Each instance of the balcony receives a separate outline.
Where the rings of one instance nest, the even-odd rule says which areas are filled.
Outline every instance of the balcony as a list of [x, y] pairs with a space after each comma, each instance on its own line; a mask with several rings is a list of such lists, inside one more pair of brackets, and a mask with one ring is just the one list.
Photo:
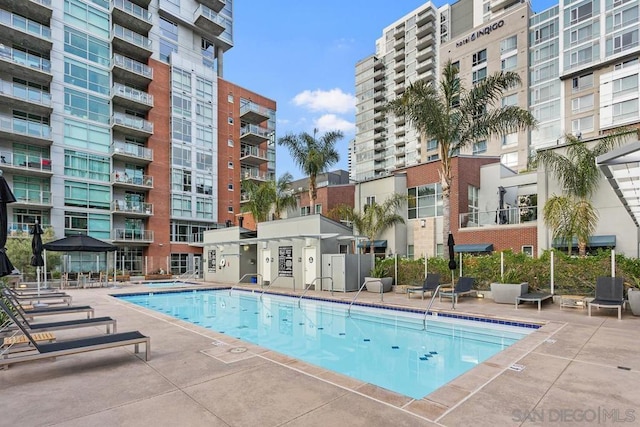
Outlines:
[[223, 33], [226, 27], [226, 20], [211, 9], [206, 6], [201, 4], [194, 13], [193, 22], [195, 26], [216, 37]]
[[49, 52], [52, 48], [51, 35], [51, 30], [49, 27], [32, 20], [5, 10], [0, 9], [0, 31], [2, 31], [6, 39], [5, 43], [9, 41], [29, 50], [33, 50], [45, 52]]
[[149, 175], [145, 175], [129, 177], [126, 172], [116, 171], [111, 174], [111, 182], [114, 188], [125, 188], [135, 190], [147, 190], [153, 188], [153, 177]]
[[241, 163], [253, 165], [257, 166], [264, 163], [268, 162], [267, 151], [254, 146], [242, 144], [241, 146], [240, 159]]
[[396, 138], [400, 137], [405, 135], [406, 129], [404, 125], [400, 125], [402, 126], [396, 126], [395, 130], [395, 134]]
[[243, 168], [241, 171], [241, 180], [250, 180], [255, 181], [259, 183], [267, 181], [267, 174], [257, 169], [251, 169]]
[[1, 2], [4, 8], [12, 11], [19, 15], [28, 16], [40, 22], [49, 22], [52, 17], [52, 0], [2, 0]]
[[250, 201], [250, 197], [249, 194], [243, 192], [243, 193], [240, 194], [240, 203], [246, 203]]
[[111, 146], [111, 153], [114, 160], [120, 160], [130, 163], [142, 165], [146, 165], [153, 161], [153, 150], [149, 148], [140, 145], [119, 140], [114, 140]]
[[433, 57], [435, 53], [435, 49], [430, 48], [426, 48], [418, 52], [416, 56], [416, 61], [421, 62]]
[[31, 87], [18, 83], [2, 80], [0, 80], [0, 98], [4, 104], [12, 108], [35, 113], [39, 115], [46, 116], [50, 115], [52, 111], [52, 105], [51, 94], [42, 90]]
[[433, 24], [426, 24], [418, 27], [416, 31], [416, 37], [419, 39], [435, 32]]
[[151, 203], [143, 202], [138, 202], [123, 200], [114, 200], [112, 203], [112, 213], [115, 215], [124, 215], [128, 217], [148, 217], [153, 215], [153, 206]]
[[144, 36], [127, 28], [114, 24], [112, 30], [112, 36], [111, 40], [114, 48], [114, 50], [127, 56], [146, 61], [152, 54], [152, 44], [151, 40]]
[[376, 79], [374, 79], [374, 85], [373, 87], [375, 91], [379, 90], [384, 89], [385, 85], [385, 80], [384, 75], [383, 77]]
[[138, 87], [147, 87], [153, 79], [153, 69], [143, 63], [119, 54], [114, 54], [111, 67], [114, 78], [117, 81], [127, 82]]
[[498, 227], [502, 227], [510, 225], [514, 225], [518, 226], [525, 225], [530, 225], [535, 226], [537, 223], [537, 206], [525, 206], [519, 207], [500, 209], [489, 211], [481, 211], [470, 213], [463, 213], [459, 214], [459, 228]]
[[374, 131], [382, 131], [386, 129], [387, 122], [385, 121], [387, 120], [378, 120], [374, 121]]
[[48, 85], [51, 83], [52, 78], [50, 61], [40, 56], [33, 54], [1, 44], [0, 45], [0, 72], [5, 72], [9, 74], [20, 76], [24, 79], [37, 83]]
[[151, 230], [138, 230], [122, 228], [118, 228], [113, 230], [112, 229], [111, 238], [113, 243], [146, 244], [153, 243], [154, 239], [154, 232]]
[[374, 62], [374, 71], [379, 72], [379, 71], [383, 71], [385, 67], [384, 65], [384, 61], [379, 59], [375, 59]]
[[270, 109], [264, 107], [252, 102], [248, 102], [240, 107], [240, 116], [241, 120], [249, 123], [256, 124], [260, 124], [270, 118]]
[[134, 28], [142, 30], [147, 35], [152, 27], [152, 14], [147, 9], [140, 6], [127, 0], [111, 0], [111, 13], [113, 22], [128, 28]]
[[241, 142], [253, 145], [257, 145], [269, 140], [270, 140], [273, 131], [267, 129], [256, 125], [246, 125], [241, 128], [240, 132], [240, 136]]
[[[20, 223], [15, 222], [11, 223], [8, 223], [8, 237], [27, 237], [31, 240], [30, 232], [33, 226], [33, 223]], [[50, 228], [50, 225], [41, 224], [43, 229]]]
[[419, 13], [416, 20], [416, 25], [421, 26], [421, 25], [430, 23], [432, 25], [435, 20], [436, 16], [434, 10], [430, 8]]
[[395, 86], [394, 93], [395, 91], [396, 95], [399, 95], [403, 93], [405, 89], [405, 83], [403, 82], [398, 82], [400, 83], [396, 83]]
[[405, 71], [404, 68], [405, 65], [404, 60], [401, 64], [400, 62], [400, 67], [397, 67], [396, 72], [396, 74], [393, 79], [395, 83], [401, 83], [405, 81], [406, 77]]
[[386, 102], [384, 101], [378, 101], [374, 102], [374, 111], [375, 113], [379, 112], [383, 112], [384, 108], [385, 108]]
[[154, 96], [145, 92], [119, 83], [115, 83], [112, 87], [111, 94], [112, 100], [116, 106], [117, 105], [136, 110], [148, 111], [154, 106]]
[[219, 12], [223, 9], [226, 4], [226, 0], [196, 0], [200, 3], [208, 7], [214, 11], [215, 12]]
[[378, 142], [374, 143], [374, 152], [376, 152], [385, 151], [386, 147], [386, 145], [382, 142]]
[[374, 100], [377, 101], [386, 100], [386, 91], [384, 90], [376, 90], [374, 93]]
[[416, 48], [419, 52], [420, 51], [424, 49], [434, 49], [436, 48], [435, 44], [435, 40], [433, 34], [427, 34], [427, 35], [421, 38], [417, 41]]
[[405, 157], [403, 156], [401, 157], [397, 157], [395, 161], [395, 167], [397, 168], [401, 168], [406, 166]]
[[13, 192], [17, 202], [11, 204], [11, 207], [16, 208], [28, 208], [32, 209], [41, 208], [52, 208], [51, 191], [30, 190], [16, 189], [14, 186]]
[[150, 137], [153, 133], [153, 123], [141, 118], [131, 115], [119, 112], [115, 112], [112, 117], [111, 123], [112, 129], [117, 130], [125, 134], [140, 137]]
[[520, 3], [520, 0], [491, 0], [490, 4], [491, 12], [497, 12], [501, 10], [503, 10], [515, 4]]
[[42, 123], [30, 121], [22, 118], [0, 115], [0, 139], [8, 139], [14, 142], [24, 143], [33, 145], [44, 146], [50, 146], [52, 143], [51, 126]]
[[406, 139], [404, 135], [403, 135], [396, 138], [395, 137], [394, 145], [397, 147], [401, 146], [405, 146], [406, 142]]
[[419, 61], [416, 68], [416, 72], [420, 74], [433, 69], [434, 65], [434, 61], [431, 59], [426, 59], [426, 57], [423, 61]]
[[387, 139], [387, 133], [386, 131], [382, 131], [374, 134], [374, 140], [375, 142], [384, 141]]
[[23, 174], [31, 176], [50, 177], [53, 175], [52, 170], [52, 164], [51, 159], [40, 157], [42, 156], [32, 156], [21, 154], [16, 154], [10, 151], [0, 151], [0, 168], [6, 173], [12, 173]]

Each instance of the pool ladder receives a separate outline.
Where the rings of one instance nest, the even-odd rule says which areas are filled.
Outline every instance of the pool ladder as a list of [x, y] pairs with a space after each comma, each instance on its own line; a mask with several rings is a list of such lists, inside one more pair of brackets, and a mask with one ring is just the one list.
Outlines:
[[438, 285], [432, 295], [431, 299], [427, 308], [424, 314], [423, 321], [423, 330], [426, 330], [426, 319], [429, 312], [435, 299], [439, 292], [441, 285]]
[[[261, 289], [262, 287], [262, 282], [263, 284], [262, 275], [260, 274], [255, 274], [249, 273], [243, 275], [236, 284], [237, 285], [238, 285], [247, 277], [256, 277], [256, 281], [260, 283]], [[231, 291], [236, 287], [231, 287], [229, 290], [229, 295], [231, 295]]]
[[333, 278], [329, 276], [320, 276], [322, 277], [317, 277], [312, 280], [310, 284], [308, 284], [299, 298], [298, 303], [299, 308], [301, 304], [301, 301], [303, 297], [312, 285], [316, 286], [315, 285], [316, 280], [321, 279], [327, 279], [331, 280], [331, 294], [332, 296], [334, 292], [333, 287]]
[[[270, 287], [272, 284], [276, 282], [276, 280], [282, 277], [289, 277], [292, 279], [293, 283], [293, 292], [295, 293], [296, 286], [295, 285], [295, 277], [293, 276], [282, 276], [278, 275], [274, 280], [270, 282], [268, 286]], [[261, 283], [261, 288], [262, 290], [260, 296], [261, 301], [262, 299], [262, 297], [265, 291], [264, 286], [263, 288], [263, 283]]]
[[349, 305], [347, 313], [347, 316], [350, 317], [350, 311], [352, 306], [361, 292], [364, 287], [365, 287], [367, 283], [376, 282], [380, 283], [379, 284], [380, 290], [380, 297], [382, 302], [383, 300], [383, 292], [384, 294], [383, 284], [381, 280], [377, 278], [370, 278], [367, 280], [365, 280], [354, 297]]

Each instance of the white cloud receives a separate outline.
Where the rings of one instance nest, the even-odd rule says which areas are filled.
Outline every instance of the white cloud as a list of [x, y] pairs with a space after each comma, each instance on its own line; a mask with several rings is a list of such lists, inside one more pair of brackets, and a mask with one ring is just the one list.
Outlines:
[[295, 105], [304, 107], [312, 111], [316, 111], [332, 113], [347, 113], [355, 111], [356, 98], [353, 95], [345, 93], [340, 88], [336, 88], [326, 91], [320, 89], [312, 91], [306, 90], [296, 95], [292, 100]]
[[346, 134], [355, 134], [355, 124], [333, 114], [325, 114], [315, 120], [315, 128], [317, 128], [319, 132], [324, 133], [329, 131], [333, 131], [337, 130], [341, 131]]

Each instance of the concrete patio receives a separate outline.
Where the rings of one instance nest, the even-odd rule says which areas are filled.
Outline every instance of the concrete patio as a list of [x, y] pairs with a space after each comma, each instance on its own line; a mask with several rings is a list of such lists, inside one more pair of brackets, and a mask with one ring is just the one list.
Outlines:
[[[590, 319], [584, 309], [560, 309], [558, 304], [545, 304], [540, 312], [534, 305], [523, 305], [516, 311], [514, 305], [496, 304], [492, 300], [472, 297], [461, 298], [455, 312], [546, 323], [542, 328], [421, 400], [416, 400], [305, 363], [204, 328], [114, 299], [109, 294], [157, 291], [141, 285], [128, 284], [119, 289], [102, 288], [69, 290], [76, 304], [88, 304], [96, 308], [96, 316], [110, 316], [118, 319], [118, 331], [138, 330], [151, 337], [151, 360], [146, 362], [134, 355], [132, 347], [105, 350], [16, 365], [0, 372], [0, 425], [27, 426], [123, 426], [144, 424], [156, 426], [470, 426], [640, 424], [640, 394], [636, 392], [640, 377], [640, 319], [626, 310], [618, 321], [613, 311], [599, 310]], [[429, 300], [386, 292], [383, 304], [425, 308]], [[103, 327], [54, 332], [59, 339], [104, 333]], [[451, 310], [451, 300], [436, 301], [433, 310]], [[364, 292], [358, 301], [379, 302], [379, 295]], [[354, 293], [335, 293], [334, 299], [352, 300]], [[521, 372], [509, 369], [513, 364], [523, 365]], [[317, 292], [324, 297], [331, 297], [329, 292]]]

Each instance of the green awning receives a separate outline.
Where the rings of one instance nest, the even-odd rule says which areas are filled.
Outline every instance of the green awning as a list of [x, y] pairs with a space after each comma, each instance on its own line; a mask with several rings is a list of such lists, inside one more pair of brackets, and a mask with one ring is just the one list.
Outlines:
[[[587, 247], [593, 248], [602, 247], [609, 247], [614, 248], [616, 245], [616, 235], [597, 235], [595, 236], [591, 236], [588, 241]], [[562, 249], [566, 249], [568, 246], [566, 240], [561, 238], [557, 238], [553, 240], [552, 247]], [[577, 248], [578, 246], [577, 238], [573, 238], [572, 243], [572, 248]]]
[[[374, 248], [386, 248], [387, 246], [387, 240], [374, 240], [373, 243]], [[362, 241], [358, 243], [358, 247], [361, 248], [370, 248], [371, 246], [371, 242], [369, 241]]]
[[470, 253], [474, 253], [493, 252], [493, 244], [489, 243], [482, 243], [478, 244], [458, 244], [454, 245], [454, 252]]

